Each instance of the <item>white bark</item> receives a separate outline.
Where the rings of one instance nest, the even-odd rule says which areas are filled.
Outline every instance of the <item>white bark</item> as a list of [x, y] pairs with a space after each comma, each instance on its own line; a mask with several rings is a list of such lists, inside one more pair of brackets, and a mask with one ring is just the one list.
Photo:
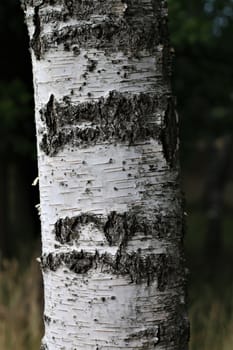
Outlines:
[[[170, 136], [166, 125], [170, 96], [169, 79], [164, 79], [164, 46], [160, 42], [153, 46], [153, 53], [142, 45], [137, 50], [137, 55], [131, 54], [132, 48], [114, 49], [114, 42], [111, 50], [93, 45], [87, 40], [83, 45], [73, 39], [68, 42], [70, 51], [64, 50], [64, 41], [54, 40], [54, 33], [63, 33], [69, 28], [93, 27], [106, 22], [110, 11], [120, 21], [133, 6], [130, 1], [113, 0], [106, 4], [100, 1], [92, 1], [94, 7], [88, 9], [86, 17], [79, 19], [79, 13], [68, 16], [67, 21], [57, 20], [67, 8], [67, 1], [46, 1], [26, 1], [25, 12], [30, 37], [33, 45], [32, 56], [35, 96], [35, 109], [37, 130], [42, 230], [42, 261], [45, 296], [45, 333], [42, 348], [52, 350], [89, 350], [136, 349], [181, 350], [187, 348], [186, 325], [184, 309], [184, 290], [181, 241], [182, 219], [182, 208], [178, 183], [178, 171], [175, 156], [177, 146], [174, 142], [172, 156], [166, 156], [165, 144]], [[149, 137], [140, 137], [140, 128], [133, 142], [129, 142], [128, 135], [135, 132], [138, 127], [131, 118], [126, 126], [126, 138], [121, 137], [113, 120], [111, 126], [82, 118], [67, 121], [62, 115], [65, 109], [70, 113], [76, 107], [76, 117], [80, 111], [78, 106], [90, 107], [92, 103], [105, 103], [114, 94], [129, 99], [146, 95], [158, 98], [158, 103], [142, 123]], [[136, 0], [134, 6], [143, 9], [145, 16], [136, 18], [144, 28], [154, 15], [167, 17], [164, 8], [153, 12], [153, 1], [143, 0], [139, 6]], [[99, 130], [104, 134], [108, 127], [108, 137], [96, 136], [95, 140], [74, 137], [76, 131]], [[73, 130], [72, 137], [53, 144], [59, 130], [65, 135]], [[151, 130], [159, 130], [168, 134], [163, 141], [156, 132], [150, 134]], [[88, 5], [88, 1], [76, 2], [77, 11]], [[142, 104], [134, 113], [144, 113]], [[106, 13], [101, 10], [106, 5]]]

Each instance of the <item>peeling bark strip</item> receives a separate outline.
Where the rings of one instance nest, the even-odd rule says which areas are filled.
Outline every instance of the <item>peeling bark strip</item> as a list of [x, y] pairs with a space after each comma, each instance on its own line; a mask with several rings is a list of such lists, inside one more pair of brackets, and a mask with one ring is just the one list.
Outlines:
[[[69, 98], [65, 97], [63, 103], [58, 103], [52, 94], [47, 104], [40, 112], [42, 121], [45, 122], [46, 128], [40, 145], [42, 150], [48, 155], [54, 155], [68, 143], [75, 147], [81, 147], [98, 143], [110, 143], [117, 142], [126, 143], [129, 145], [152, 138], [156, 140], [162, 140], [166, 159], [171, 162], [172, 155], [175, 151], [177, 134], [173, 136], [172, 131], [174, 127], [174, 112], [171, 108], [172, 98], [164, 96], [160, 97], [152, 94], [144, 94], [142, 93], [138, 95], [124, 94], [112, 91], [106, 99], [102, 98], [95, 102], [88, 102], [75, 105], [71, 103]], [[161, 117], [164, 110], [166, 110], [164, 126], [160, 127]]]
[[55, 271], [63, 265], [75, 273], [80, 274], [85, 274], [90, 270], [99, 268], [106, 273], [110, 273], [118, 275], [129, 276], [131, 283], [137, 283], [135, 284], [146, 282], [148, 286], [156, 279], [157, 281], [159, 291], [164, 291], [171, 283], [171, 279], [177, 283], [177, 275], [174, 280], [174, 266], [178, 265], [173, 263], [172, 258], [164, 254], [157, 255], [153, 254], [142, 256], [139, 248], [137, 252], [130, 253], [126, 253], [120, 248], [114, 258], [109, 253], [99, 254], [97, 250], [95, 254], [87, 252], [74, 250], [68, 253], [51, 253], [42, 255], [41, 260], [41, 266], [44, 271], [49, 270]]
[[[151, 53], [155, 52], [157, 45], [161, 43], [167, 28], [167, 15], [166, 8], [163, 1], [152, 0], [151, 2], [144, 0], [138, 0], [134, 1], [128, 0], [110, 0], [106, 1], [84, 0], [80, 1], [62, 0], [58, 1], [46, 0], [42, 1], [38, 7], [38, 1], [23, 0], [23, 7], [31, 6], [35, 6], [35, 34], [30, 44], [33, 49], [38, 60], [52, 47], [63, 44], [65, 50], [71, 50], [74, 45], [80, 48], [92, 48], [102, 49], [115, 52], [121, 50], [126, 53], [132, 55], [137, 55], [140, 50], [146, 50]], [[53, 22], [52, 31], [46, 34], [40, 29]], [[77, 24], [68, 25], [61, 27], [57, 25], [58, 22], [63, 23], [69, 22], [71, 19], [75, 19]], [[48, 13], [43, 11], [43, 7], [50, 6], [56, 6], [55, 10]], [[40, 22], [38, 15], [40, 9]], [[60, 5], [59, 9], [56, 5]]]

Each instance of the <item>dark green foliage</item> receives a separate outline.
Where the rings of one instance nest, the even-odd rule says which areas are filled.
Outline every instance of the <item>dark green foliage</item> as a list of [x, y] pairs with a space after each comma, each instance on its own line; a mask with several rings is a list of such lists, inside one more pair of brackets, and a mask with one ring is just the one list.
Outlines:
[[7, 155], [8, 160], [12, 159], [19, 156], [25, 156], [35, 159], [35, 132], [33, 110], [32, 78], [30, 57], [28, 48], [28, 44], [26, 26], [24, 25], [23, 12], [20, 7], [20, 0], [1, 0], [0, 5], [0, 40], [1, 44], [0, 67], [0, 156], [1, 158]]
[[176, 52], [176, 56], [174, 78], [174, 84], [175, 92], [178, 97], [178, 108], [181, 119], [181, 126], [182, 152], [186, 159], [196, 147], [197, 143], [203, 140], [213, 139], [214, 137], [221, 136], [233, 130], [233, 109], [232, 76], [233, 72], [232, 63], [233, 46], [232, 46], [233, 18], [233, 2], [229, 0], [168, 0], [170, 13], [169, 19], [170, 23], [171, 40]]
[[0, 82], [0, 116], [1, 120], [0, 137], [0, 156], [3, 157], [7, 155], [12, 158], [16, 156], [26, 156], [30, 158], [35, 158], [35, 139], [34, 135], [35, 133], [33, 119], [33, 114], [32, 93], [21, 80], [15, 80], [9, 83], [5, 82]]
[[19, 78], [27, 82], [31, 86], [32, 77], [31, 68], [31, 62], [29, 53], [28, 48], [27, 31], [24, 22], [23, 12], [20, 6], [20, 0], [0, 0], [0, 41], [1, 45], [0, 66], [0, 80], [9, 81]]
[[36, 144], [34, 118], [33, 96], [32, 87], [32, 74], [31, 61], [28, 46], [27, 32], [19, 0], [0, 0], [0, 41], [1, 45], [0, 66], [0, 181], [0, 225], [1, 229], [0, 240], [0, 252], [1, 256], [17, 256], [20, 250], [23, 255], [28, 251], [28, 244], [35, 239], [36, 233], [39, 231], [37, 214], [34, 205], [38, 202], [37, 191], [30, 186], [37, 174], [36, 157]]

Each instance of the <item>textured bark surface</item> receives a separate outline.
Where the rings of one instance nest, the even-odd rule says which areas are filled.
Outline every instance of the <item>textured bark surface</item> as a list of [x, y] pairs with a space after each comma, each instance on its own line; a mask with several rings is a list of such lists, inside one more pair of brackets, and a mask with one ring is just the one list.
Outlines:
[[170, 84], [171, 65], [167, 26], [167, 9], [164, 1], [152, 0], [45, 0], [23, 1], [30, 39], [33, 65], [39, 167], [43, 250], [41, 260], [44, 279], [45, 297], [45, 332], [42, 349], [55, 350], [93, 350], [132, 349], [186, 350], [189, 334], [185, 308], [185, 274], [183, 254], [183, 216], [182, 199], [179, 186], [179, 171], [177, 163], [177, 119]]

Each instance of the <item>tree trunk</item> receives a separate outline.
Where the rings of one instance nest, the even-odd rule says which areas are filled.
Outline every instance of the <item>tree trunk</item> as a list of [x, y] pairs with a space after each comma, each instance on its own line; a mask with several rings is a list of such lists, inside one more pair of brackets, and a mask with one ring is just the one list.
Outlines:
[[185, 283], [182, 240], [183, 216], [182, 200], [179, 187], [179, 171], [177, 163], [177, 124], [174, 102], [170, 87], [170, 52], [167, 29], [167, 10], [164, 1], [146, 0], [79, 0], [49, 0], [39, 1], [27, 0], [24, 5], [31, 45], [34, 79], [40, 186], [42, 233], [42, 250], [41, 264], [43, 272], [45, 297], [45, 332], [42, 349], [87, 350], [134, 349], [187, 350], [188, 330], [185, 307]]
[[216, 275], [216, 269], [219, 264], [219, 259], [221, 259], [223, 244], [223, 227], [222, 227], [224, 216], [224, 193], [230, 177], [231, 175], [231, 162], [233, 146], [233, 139], [231, 135], [225, 135], [220, 138], [216, 139], [209, 149], [209, 158], [210, 160], [208, 166], [207, 180], [205, 186], [204, 196], [203, 196], [207, 219], [207, 230], [204, 245], [205, 255], [211, 263], [210, 268], [210, 273]]

